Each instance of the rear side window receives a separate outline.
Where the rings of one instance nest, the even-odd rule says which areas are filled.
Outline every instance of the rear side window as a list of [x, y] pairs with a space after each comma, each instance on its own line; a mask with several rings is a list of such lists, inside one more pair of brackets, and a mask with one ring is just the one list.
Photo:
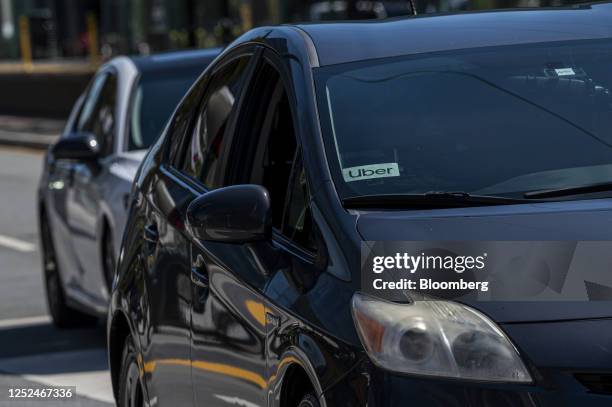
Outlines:
[[187, 138], [188, 143], [186, 146], [182, 168], [183, 173], [202, 182], [206, 187], [212, 189], [218, 187], [218, 175], [222, 170], [222, 156], [227, 146], [231, 141], [226, 130], [236, 106], [240, 91], [242, 87], [246, 70], [249, 60], [249, 56], [242, 56], [228, 63], [215, 73], [210, 79], [205, 94], [194, 121], [191, 136]]
[[183, 157], [181, 154], [181, 148], [184, 137], [190, 125], [193, 113], [201, 96], [205, 80], [205, 78], [200, 80], [197, 84], [193, 86], [177, 108], [175, 113], [171, 120], [169, 131], [169, 137], [170, 143], [168, 157], [170, 161], [175, 168], [181, 168], [183, 161]]

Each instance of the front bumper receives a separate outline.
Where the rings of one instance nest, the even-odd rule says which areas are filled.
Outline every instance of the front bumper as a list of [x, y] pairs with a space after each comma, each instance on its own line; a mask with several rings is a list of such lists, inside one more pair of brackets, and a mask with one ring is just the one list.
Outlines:
[[502, 407], [562, 406], [597, 407], [612, 407], [612, 319], [516, 324], [501, 326], [519, 348], [531, 370], [534, 384], [513, 384], [480, 382], [410, 376], [388, 372], [375, 366], [367, 359], [338, 383], [323, 393], [327, 407], [346, 406], [391, 407], [407, 405], [413, 406]]

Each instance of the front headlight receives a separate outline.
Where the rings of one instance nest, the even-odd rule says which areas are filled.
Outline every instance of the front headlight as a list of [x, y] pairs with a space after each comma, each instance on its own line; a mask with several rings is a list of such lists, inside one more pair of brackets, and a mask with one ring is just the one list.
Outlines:
[[373, 362], [382, 368], [402, 373], [490, 381], [517, 382], [532, 382], [531, 377], [515, 347], [502, 331], [490, 320], [478, 311], [458, 303], [440, 300], [419, 300], [409, 304], [400, 304], [388, 302], [356, 293], [352, 302], [353, 315], [361, 340]]

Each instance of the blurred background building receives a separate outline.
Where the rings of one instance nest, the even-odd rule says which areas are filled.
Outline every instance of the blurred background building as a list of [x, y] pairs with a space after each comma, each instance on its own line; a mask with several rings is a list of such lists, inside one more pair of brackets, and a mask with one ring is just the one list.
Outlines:
[[[164, 0], [0, 0], [1, 35], [0, 40], [0, 59], [19, 59], [30, 52], [33, 60], [64, 58], [84, 58], [92, 55], [104, 59], [123, 53], [150, 53], [164, 50], [224, 45], [240, 34], [255, 26], [299, 21], [380, 18], [411, 14], [410, 0]], [[459, 10], [560, 5], [567, 1], [560, 0], [413, 0], [419, 14]]]
[[120, 54], [147, 54], [169, 50], [222, 46], [253, 27], [287, 22], [382, 18], [413, 14], [412, 3], [418, 14], [466, 10], [475, 10], [497, 8], [557, 6], [575, 2], [563, 0], [284, 0], [0, 0], [0, 115], [10, 115], [65, 118], [74, 102], [100, 63]]

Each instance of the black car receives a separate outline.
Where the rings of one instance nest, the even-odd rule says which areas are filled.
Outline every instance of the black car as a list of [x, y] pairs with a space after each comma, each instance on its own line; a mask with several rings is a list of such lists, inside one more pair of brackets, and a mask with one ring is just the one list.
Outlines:
[[127, 213], [127, 199], [136, 170], [150, 145], [156, 140], [184, 93], [218, 53], [218, 49], [174, 52], [149, 56], [117, 57], [100, 67], [75, 105], [61, 137], [47, 152], [38, 190], [38, 214], [43, 262], [43, 271], [50, 314], [56, 326], [70, 327], [97, 322], [97, 318], [106, 316], [112, 278]]
[[610, 240], [612, 217], [610, 177], [612, 173], [612, 5], [600, 4], [563, 8], [428, 16], [378, 22], [353, 22], [258, 28], [229, 45], [183, 98], [163, 136], [152, 147], [136, 175], [108, 318], [108, 345], [114, 392], [119, 405], [197, 406], [507, 406], [612, 405], [612, 309], [609, 302], [531, 302], [389, 301], [364, 292], [361, 258], [365, 242], [398, 241], [517, 241]]

